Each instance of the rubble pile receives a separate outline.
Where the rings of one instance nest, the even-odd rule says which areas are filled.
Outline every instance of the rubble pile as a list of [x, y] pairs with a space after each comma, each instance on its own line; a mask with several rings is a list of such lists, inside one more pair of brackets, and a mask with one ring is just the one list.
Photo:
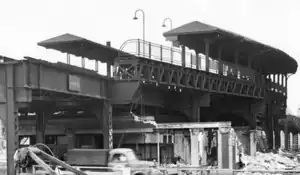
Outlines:
[[300, 158], [300, 154], [295, 154], [284, 152], [280, 150], [279, 151], [278, 153], [271, 153], [273, 152], [267, 153], [263, 153], [257, 152], [256, 157], [244, 155], [241, 157], [241, 161], [245, 164], [245, 167], [242, 169], [246, 171], [249, 170], [268, 170], [272, 171], [281, 170], [299, 170], [300, 172], [300, 163], [298, 159]]

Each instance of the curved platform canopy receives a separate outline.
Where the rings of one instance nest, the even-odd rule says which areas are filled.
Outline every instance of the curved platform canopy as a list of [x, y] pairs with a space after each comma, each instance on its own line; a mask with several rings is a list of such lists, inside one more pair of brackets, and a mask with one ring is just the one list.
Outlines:
[[59, 36], [42, 41], [37, 44], [48, 49], [53, 49], [64, 53], [68, 53], [79, 57], [84, 57], [93, 60], [95, 60], [103, 62], [112, 62], [113, 60], [114, 59], [120, 55], [130, 55], [130, 54], [109, 46], [103, 45], [95, 42], [75, 35], [69, 34], [68, 33]]
[[[286, 53], [282, 51], [267, 45], [258, 42], [241, 35], [216, 27], [196, 21], [195, 21], [176, 28], [164, 33], [163, 36], [168, 40], [172, 41], [181, 45], [184, 45], [194, 50], [199, 53], [205, 53], [204, 39], [212, 40], [212, 49], [210, 53], [210, 57], [217, 58], [217, 48], [221, 46], [226, 51], [230, 50], [232, 51], [239, 50], [245, 57], [249, 57], [253, 59], [253, 64], [263, 68], [262, 72], [267, 74], [286, 73], [296, 73], [298, 65], [296, 61]], [[227, 61], [232, 60], [233, 54], [224, 52], [222, 55], [222, 60]], [[247, 61], [245, 59], [240, 61]]]

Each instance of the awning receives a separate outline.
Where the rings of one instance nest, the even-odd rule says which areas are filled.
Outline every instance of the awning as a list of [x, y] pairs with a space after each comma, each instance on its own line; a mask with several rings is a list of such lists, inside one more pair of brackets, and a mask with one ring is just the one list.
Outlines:
[[93, 60], [97, 60], [103, 62], [111, 62], [119, 55], [129, 55], [129, 54], [115, 48], [97, 43], [87, 39], [67, 33], [59, 36], [42, 41], [37, 44], [48, 49], [53, 49], [64, 53], [68, 53], [79, 57], [84, 57]]
[[[205, 53], [204, 40], [205, 38], [212, 39], [214, 48], [221, 46], [225, 48], [229, 48], [234, 49], [238, 48], [253, 58], [254, 64], [258, 64], [264, 68], [263, 72], [268, 73], [295, 73], [298, 66], [296, 60], [295, 60], [287, 54], [282, 51], [275, 48], [258, 42], [241, 35], [210, 25], [202, 23], [198, 21], [195, 21], [171, 30], [162, 34], [169, 40], [177, 42], [190, 48], [200, 53]], [[223, 53], [223, 59], [232, 59], [233, 56], [229, 54]], [[213, 51], [210, 53], [213, 58], [217, 58], [217, 51]]]

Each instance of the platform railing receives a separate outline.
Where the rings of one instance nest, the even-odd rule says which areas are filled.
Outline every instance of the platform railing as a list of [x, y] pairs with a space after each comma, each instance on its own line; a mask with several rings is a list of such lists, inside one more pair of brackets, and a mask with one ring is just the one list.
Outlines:
[[[120, 49], [121, 50], [136, 56], [167, 63], [180, 66], [185, 65], [185, 67], [199, 70], [206, 71], [206, 61], [205, 55], [201, 54], [198, 55], [199, 61], [197, 66], [197, 58], [195, 53], [190, 52], [186, 51], [185, 56], [185, 64], [182, 64], [182, 50], [174, 47], [170, 47], [153, 43], [151, 42], [145, 41], [138, 39], [131, 39], [124, 42]], [[255, 81], [255, 71], [246, 67], [238, 66], [229, 62], [221, 61], [216, 60], [209, 58], [209, 62], [208, 69], [210, 73], [219, 74], [225, 76], [231, 76], [239, 78], [237, 79], [242, 79]], [[222, 72], [219, 72], [219, 67], [221, 67]]]

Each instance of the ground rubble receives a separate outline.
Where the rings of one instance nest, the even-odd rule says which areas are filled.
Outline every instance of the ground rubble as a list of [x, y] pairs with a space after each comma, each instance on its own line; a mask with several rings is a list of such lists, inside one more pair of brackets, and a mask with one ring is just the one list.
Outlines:
[[[252, 172], [257, 170], [257, 172], [258, 173], [250, 173], [253, 174], [287, 174], [283, 172], [278, 172], [281, 171], [299, 171], [299, 175], [300, 173], [300, 154], [295, 152], [288, 152], [280, 150], [279, 151], [266, 153], [257, 152], [255, 156], [242, 155], [241, 160], [244, 165], [244, 167], [240, 170], [247, 172], [252, 171]], [[241, 175], [244, 174], [250, 174], [248, 173], [237, 173]], [[267, 171], [272, 171], [272, 173], [267, 173]], [[298, 174], [298, 172], [296, 173], [294, 174]]]
[[[252, 174], [253, 175], [265, 175], [270, 174], [275, 175], [286, 174], [300, 174], [300, 153], [296, 152], [289, 152], [281, 150], [277, 150], [279, 151], [275, 151], [266, 153], [257, 152], [255, 156], [251, 156], [243, 154], [242, 153], [241, 160], [242, 164], [243, 162], [244, 167], [238, 170], [237, 171], [236, 175]], [[167, 167], [170, 168], [180, 167], [181, 168], [185, 168], [189, 169], [190, 165], [182, 163], [179, 163], [175, 164], [168, 164]], [[209, 169], [213, 170], [218, 168], [215, 166], [206, 166], [202, 168], [205, 169]], [[290, 170], [290, 173], [285, 172]], [[291, 171], [296, 171], [293, 173], [291, 173]]]

